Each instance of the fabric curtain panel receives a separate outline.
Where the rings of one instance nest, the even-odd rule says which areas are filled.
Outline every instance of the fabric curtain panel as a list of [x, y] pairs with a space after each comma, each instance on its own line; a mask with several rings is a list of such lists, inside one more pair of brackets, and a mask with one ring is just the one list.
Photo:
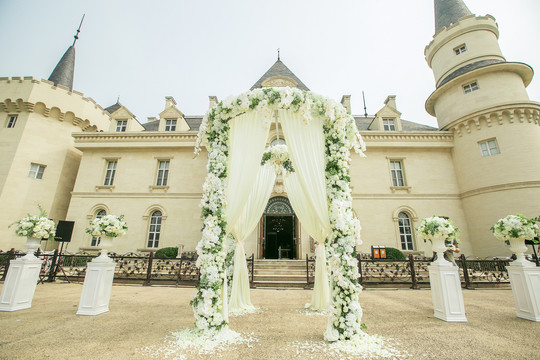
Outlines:
[[[249, 279], [244, 249], [241, 243], [253, 228], [257, 221], [252, 225], [255, 212], [254, 202], [258, 200], [257, 204], [263, 200], [254, 198], [253, 193], [261, 185], [259, 180], [261, 169], [260, 163], [266, 144], [270, 127], [268, 122], [263, 120], [258, 111], [250, 111], [233, 118], [230, 123], [230, 147], [228, 165], [228, 175], [225, 193], [227, 204], [225, 211], [227, 220], [227, 233], [232, 233], [238, 242], [235, 252], [233, 279], [231, 291], [231, 305], [230, 310], [246, 309], [245, 306], [252, 307], [249, 294]], [[262, 216], [263, 206], [261, 212], [258, 217]], [[253, 189], [253, 191], [246, 191], [246, 189]]]
[[249, 284], [249, 276], [247, 267], [245, 251], [243, 246], [243, 242], [247, 237], [256, 227], [263, 213], [273, 188], [276, 176], [274, 171], [269, 165], [260, 166], [256, 179], [240, 217], [236, 221], [232, 230], [233, 235], [237, 241], [234, 258], [234, 270], [230, 298], [229, 311], [233, 312], [237, 311], [254, 309], [250, 299]]
[[302, 225], [318, 244], [317, 251], [314, 290], [312, 295], [311, 306], [313, 310], [323, 311], [328, 309], [330, 298], [329, 278], [326, 263], [326, 252], [324, 248], [325, 240], [331, 230], [329, 218], [325, 176], [324, 137], [321, 117], [314, 117], [308, 124], [304, 123], [300, 114], [280, 110], [279, 115], [291, 159], [295, 172], [284, 177], [284, 185], [290, 201]]

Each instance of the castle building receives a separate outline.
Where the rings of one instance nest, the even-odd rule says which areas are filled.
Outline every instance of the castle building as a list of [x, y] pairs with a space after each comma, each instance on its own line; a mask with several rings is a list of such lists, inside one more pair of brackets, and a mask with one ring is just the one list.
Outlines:
[[[431, 254], [431, 246], [415, 239], [414, 229], [422, 218], [434, 215], [448, 216], [461, 230], [461, 251], [469, 256], [505, 256], [510, 254], [503, 244], [495, 240], [489, 229], [498, 219], [512, 213], [536, 216], [540, 214], [540, 104], [529, 100], [525, 87], [532, 81], [533, 70], [526, 64], [506, 61], [498, 45], [498, 27], [493, 16], [474, 16], [461, 0], [435, 0], [435, 35], [425, 50], [426, 61], [434, 73], [435, 89], [426, 102], [426, 111], [437, 118], [439, 127], [435, 128], [402, 119], [396, 96], [389, 95], [376, 115], [353, 116], [367, 146], [367, 159], [352, 155], [351, 176], [354, 209], [363, 226], [361, 252], [369, 252], [372, 245], [383, 245], [407, 252]], [[165, 247], [182, 245], [185, 251], [193, 250], [200, 239], [202, 223], [199, 206], [207, 161], [205, 152], [194, 158], [193, 149], [202, 116], [185, 116], [173, 97], [166, 97], [163, 111], [142, 125], [128, 108], [120, 103], [104, 108], [72, 89], [75, 49], [74, 44], [66, 52], [47, 81], [24, 77], [0, 78], [0, 120], [4, 121], [0, 130], [0, 208], [5, 215], [0, 220], [0, 249], [22, 248], [23, 242], [6, 226], [42, 205], [52, 219], [75, 221], [75, 227], [68, 251], [100, 251], [100, 239], [84, 233], [89, 221], [105, 214], [124, 215], [129, 227], [128, 235], [114, 240], [112, 251], [120, 253], [153, 251]], [[301, 258], [313, 253], [313, 242], [297, 219], [278, 176], [271, 197], [258, 226], [245, 242], [246, 253], [257, 258]], [[279, 58], [251, 88], [287, 86], [310, 90]], [[267, 144], [278, 141], [278, 132], [274, 124]], [[340, 102], [350, 112], [352, 99], [345, 94]], [[215, 96], [209, 96], [209, 108], [219, 103]], [[50, 241], [44, 246], [51, 248], [57, 245]]]

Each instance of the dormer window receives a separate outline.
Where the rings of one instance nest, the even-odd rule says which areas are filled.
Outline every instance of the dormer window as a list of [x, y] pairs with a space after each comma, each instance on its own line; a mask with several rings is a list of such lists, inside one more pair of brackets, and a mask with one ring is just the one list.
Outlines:
[[175, 119], [167, 119], [166, 122], [165, 127], [165, 131], [176, 131], [177, 120]]
[[467, 49], [465, 44], [463, 44], [455, 48], [454, 49], [455, 54], [458, 55], [466, 51]]
[[466, 94], [470, 93], [479, 89], [478, 83], [476, 81], [469, 84], [463, 86], [464, 92]]
[[393, 119], [383, 119], [383, 127], [384, 131], [395, 131], [396, 129], [395, 124], [395, 120]]
[[117, 121], [116, 132], [125, 132], [127, 127], [127, 120], [119, 120]]

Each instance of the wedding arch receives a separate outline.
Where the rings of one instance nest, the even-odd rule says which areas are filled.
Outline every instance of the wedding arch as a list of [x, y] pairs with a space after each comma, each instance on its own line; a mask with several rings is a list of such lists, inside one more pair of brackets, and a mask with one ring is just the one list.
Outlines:
[[[251, 307], [248, 288], [246, 297], [243, 291], [248, 285], [245, 255], [242, 243], [258, 222], [272, 191], [277, 170], [285, 172], [284, 185], [292, 205], [303, 226], [318, 244], [318, 268], [326, 269], [326, 260], [319, 259], [327, 256], [330, 279], [330, 310], [325, 339], [332, 341], [349, 339], [361, 333], [362, 310], [358, 301], [359, 292], [356, 245], [360, 243], [360, 223], [353, 215], [349, 171], [351, 148], [364, 157], [365, 145], [355, 125], [354, 118], [348, 114], [341, 104], [320, 95], [294, 88], [283, 87], [257, 89], [227, 98], [208, 111], [202, 121], [195, 147], [197, 155], [205, 145], [208, 151], [207, 176], [204, 183], [201, 204], [203, 221], [202, 238], [197, 246], [198, 258], [197, 262], [201, 275], [197, 293], [191, 302], [195, 316], [196, 329], [218, 331], [228, 326], [228, 282], [232, 281], [230, 306]], [[288, 146], [281, 145], [265, 150], [272, 118], [276, 111]]]

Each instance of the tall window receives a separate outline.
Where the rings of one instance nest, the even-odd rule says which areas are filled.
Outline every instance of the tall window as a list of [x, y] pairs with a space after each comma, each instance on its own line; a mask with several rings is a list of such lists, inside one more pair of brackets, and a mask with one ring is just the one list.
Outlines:
[[390, 166], [393, 186], [398, 187], [405, 186], [403, 167], [402, 161], [398, 160], [391, 160], [390, 162]]
[[170, 160], [160, 160], [158, 163], [158, 168], [156, 186], [166, 186], [167, 184], [169, 169]]
[[127, 127], [127, 120], [118, 120], [117, 123], [116, 132], [125, 132]]
[[385, 131], [394, 131], [396, 130], [395, 126], [395, 122], [394, 119], [383, 119], [383, 126]]
[[413, 239], [411, 222], [409, 216], [403, 212], [398, 213], [398, 222], [400, 238], [402, 250], [413, 250]]
[[463, 44], [459, 46], [454, 49], [456, 55], [458, 55], [466, 51], [467, 49], [465, 44]]
[[176, 130], [177, 120], [175, 119], [168, 119], [170, 120], [166, 120], [165, 129], [165, 131], [174, 131]]
[[17, 120], [18, 119], [18, 115], [9, 115], [9, 119], [7, 124], [7, 128], [14, 128]]
[[[91, 242], [90, 246], [95, 247], [100, 245], [100, 237], [92, 236]], [[96, 215], [96, 219], [98, 219], [106, 215], [106, 211], [102, 209], [101, 211], [100, 209]]]
[[482, 156], [484, 157], [496, 155], [500, 153], [496, 140], [497, 139], [491, 139], [493, 140], [488, 140], [480, 142], [479, 143], [480, 148]]
[[111, 161], [107, 161], [107, 165], [104, 183], [105, 186], [111, 186], [113, 185], [116, 169], [117, 164], [117, 160], [109, 160]]
[[150, 224], [148, 233], [148, 237], [147, 248], [156, 248], [158, 247], [161, 229], [162, 215], [161, 211], [157, 210], [152, 213], [150, 220]]
[[28, 176], [30, 178], [38, 179], [42, 179], [45, 168], [45, 167], [46, 166], [33, 163], [31, 163], [31, 164]]
[[469, 84], [463, 86], [464, 92], [465, 94], [470, 93], [479, 89], [478, 83], [476, 81]]

